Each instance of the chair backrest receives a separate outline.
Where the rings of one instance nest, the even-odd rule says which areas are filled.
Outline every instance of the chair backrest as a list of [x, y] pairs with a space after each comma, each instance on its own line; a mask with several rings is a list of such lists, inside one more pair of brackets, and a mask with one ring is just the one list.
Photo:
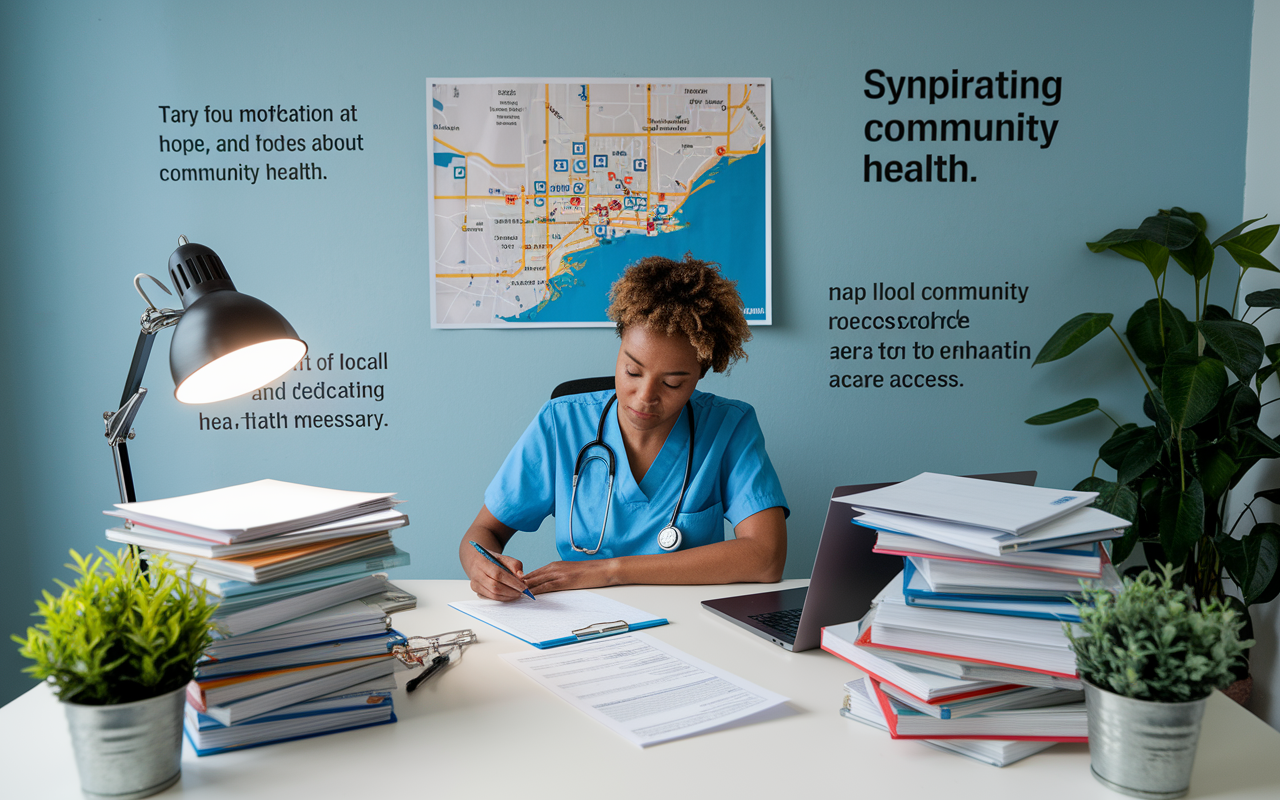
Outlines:
[[575, 379], [561, 383], [551, 392], [551, 400], [562, 396], [576, 394], [615, 389], [615, 377], [611, 376]]

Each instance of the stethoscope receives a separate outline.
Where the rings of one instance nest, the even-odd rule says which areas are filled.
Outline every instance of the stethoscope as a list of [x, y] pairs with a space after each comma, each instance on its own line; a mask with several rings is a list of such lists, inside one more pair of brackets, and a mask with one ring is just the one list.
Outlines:
[[[575, 462], [569, 511], [569, 540], [573, 550], [589, 555], [596, 555], [601, 548], [611, 506], [613, 485], [616, 472], [614, 450], [602, 440], [608, 412], [618, 397], [614, 394], [607, 403], [600, 416], [596, 438], [580, 449]], [[573, 512], [579, 478], [582, 469], [593, 460], [605, 461], [608, 472], [608, 492], [604, 517], [598, 542], [594, 549], [587, 549], [576, 545], [573, 534]], [[657, 541], [660, 548], [668, 552], [679, 549], [683, 539], [682, 533], [676, 524], [690, 480], [693, 463], [693, 450], [695, 426], [692, 404], [687, 402], [685, 408], [688, 421], [689, 441], [685, 472], [681, 490], [669, 524], [658, 533]], [[604, 449], [605, 455], [588, 452], [597, 447]]]

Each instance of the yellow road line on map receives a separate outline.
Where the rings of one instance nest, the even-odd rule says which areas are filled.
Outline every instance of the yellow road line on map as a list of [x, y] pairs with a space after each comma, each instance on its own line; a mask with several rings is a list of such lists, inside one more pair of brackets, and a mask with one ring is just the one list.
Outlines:
[[497, 278], [511, 278], [519, 276], [521, 269], [511, 273], [502, 272], [496, 273], [468, 273], [446, 274], [437, 274], [435, 277], [439, 279], [459, 279], [463, 278], [467, 279], [478, 278], [486, 278], [490, 277]]
[[[717, 131], [688, 131], [686, 132], [647, 132], [645, 136], [660, 137], [687, 136], [704, 136], [709, 138], [721, 135]], [[605, 133], [589, 134], [593, 138], [632, 138], [641, 134], [632, 132], [634, 133]]]
[[753, 155], [758, 153], [760, 148], [765, 142], [765, 137], [764, 134], [753, 150], [737, 151], [728, 150], [726, 154], [739, 155]]
[[462, 155], [470, 157], [477, 157], [496, 168], [507, 169], [525, 169], [525, 164], [498, 164], [491, 161], [481, 153], [471, 152], [464, 151], [436, 137], [432, 137], [434, 141]]
[[[725, 147], [726, 153], [731, 149], [732, 124], [732, 112], [734, 107], [731, 105], [732, 101], [732, 84], [726, 85], [726, 107], [727, 111], [726, 132], [726, 142]], [[744, 106], [746, 101], [744, 97]]]
[[[590, 219], [590, 213], [591, 203], [590, 203], [593, 181], [588, 177], [585, 183], [586, 189], [584, 201], [584, 216], [582, 221], [584, 225]], [[590, 138], [590, 84], [586, 84], [587, 100], [585, 119], [585, 128], [586, 132], [585, 141], [588, 146], [587, 150], [588, 154], [586, 158], [590, 159], [590, 150], [589, 146]], [[548, 285], [550, 280], [550, 261], [548, 258]]]
[[574, 229], [565, 234], [561, 241], [553, 247], [551, 247], [546, 251], [547, 255], [547, 262], [548, 280], [550, 280], [550, 256], [553, 251], [569, 241], [567, 237], [572, 236], [575, 230], [583, 226], [587, 221], [584, 219], [575, 224]]
[[[505, 203], [505, 195], [452, 196], [436, 195], [433, 199], [440, 200], [469, 200], [492, 201], [499, 204]], [[549, 199], [568, 199], [579, 196], [571, 194], [535, 195], [536, 196], [544, 196]], [[680, 192], [668, 191], [661, 194], [675, 197], [686, 196], [688, 192]], [[597, 197], [608, 198], [622, 198], [628, 195], [620, 194], [601, 194]], [[742, 151], [749, 153], [756, 151]]]
[[[544, 117], [544, 177], [549, 189], [550, 181], [549, 152], [550, 143], [549, 126], [550, 97], [549, 84], [544, 84], [544, 101], [545, 106]], [[544, 236], [546, 240], [546, 246], [544, 250], [545, 272], [544, 285], [549, 286], [550, 274], [550, 242], [549, 219], [550, 209], [544, 206], [544, 219], [547, 223], [544, 227]]]
[[646, 165], [646, 208], [652, 205], [650, 202], [650, 196], [651, 180], [649, 179], [651, 163], [650, 153], [651, 151], [652, 123], [651, 100], [651, 84], [646, 84], [646, 157], [645, 161]]

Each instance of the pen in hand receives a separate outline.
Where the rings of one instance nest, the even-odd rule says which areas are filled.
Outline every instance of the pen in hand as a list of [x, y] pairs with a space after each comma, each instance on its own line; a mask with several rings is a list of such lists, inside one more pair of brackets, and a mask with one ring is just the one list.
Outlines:
[[[504, 564], [485, 548], [476, 542], [471, 540], [472, 546], [485, 558], [506, 572], [514, 577], [514, 573]], [[522, 593], [531, 599], [536, 599], [532, 593], [526, 588]]]

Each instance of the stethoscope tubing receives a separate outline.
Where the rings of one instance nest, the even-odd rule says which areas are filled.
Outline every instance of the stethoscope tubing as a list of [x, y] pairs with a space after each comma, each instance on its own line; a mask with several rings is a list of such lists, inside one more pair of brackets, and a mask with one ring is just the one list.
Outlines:
[[[616, 470], [616, 453], [603, 439], [604, 428], [608, 413], [617, 399], [616, 393], [610, 397], [599, 418], [596, 437], [581, 448], [575, 460], [569, 510], [569, 534], [571, 549], [589, 555], [596, 555], [601, 549], [610, 511]], [[573, 534], [573, 510], [575, 506], [577, 486], [582, 469], [594, 459], [606, 462], [608, 473], [608, 486], [604, 518], [596, 547], [589, 549], [577, 546]], [[684, 409], [687, 417], [689, 434], [688, 450], [682, 487], [668, 527], [676, 531], [676, 544], [669, 548], [659, 543], [663, 550], [678, 549], [682, 535], [676, 525], [691, 478], [693, 463], [693, 452], [695, 428], [694, 411], [691, 401], [687, 401]], [[603, 448], [605, 455], [593, 454], [591, 450], [596, 447]]]

